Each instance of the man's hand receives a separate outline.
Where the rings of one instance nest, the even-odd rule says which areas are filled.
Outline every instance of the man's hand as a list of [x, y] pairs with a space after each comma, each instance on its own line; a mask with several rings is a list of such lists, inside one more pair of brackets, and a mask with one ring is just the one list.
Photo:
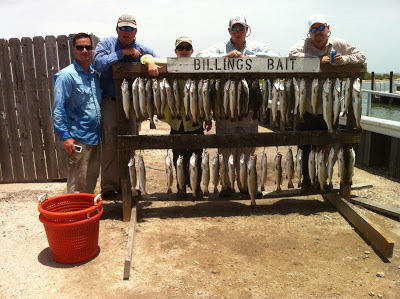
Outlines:
[[242, 53], [240, 51], [234, 50], [226, 54], [226, 57], [232, 58], [235, 57], [242, 57]]
[[335, 65], [338, 65], [343, 64], [344, 60], [343, 62], [343, 58], [341, 54], [339, 53], [335, 55], [334, 59]]
[[323, 63], [330, 63], [330, 57], [328, 56], [324, 56], [322, 57], [320, 62]]
[[149, 75], [154, 76], [158, 76], [159, 74], [159, 69], [163, 68], [160, 66], [159, 66], [152, 61], [147, 61], [146, 64], [148, 68]]
[[204, 121], [204, 128], [205, 128], [207, 132], [211, 130], [212, 126], [212, 122], [210, 121]]
[[137, 58], [142, 54], [135, 48], [125, 48], [127, 49], [122, 49], [122, 54], [125, 56], [130, 56], [132, 57]]
[[62, 144], [64, 148], [68, 153], [72, 154], [76, 153], [74, 145], [74, 139], [70, 138], [71, 139], [67, 139], [63, 141], [62, 140]]

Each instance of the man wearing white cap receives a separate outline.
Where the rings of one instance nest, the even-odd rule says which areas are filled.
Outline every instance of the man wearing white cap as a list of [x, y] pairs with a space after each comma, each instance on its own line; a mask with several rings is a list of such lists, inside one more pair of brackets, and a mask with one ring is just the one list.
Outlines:
[[[366, 58], [364, 54], [357, 48], [340, 39], [331, 36], [330, 28], [324, 15], [320, 14], [313, 14], [308, 21], [308, 37], [300, 40], [289, 49], [289, 57], [320, 57], [321, 63], [330, 63], [330, 52], [334, 49], [337, 53], [334, 57], [334, 65], [340, 65], [352, 63], [355, 64], [364, 62]], [[328, 130], [322, 115], [322, 101], [319, 101], [317, 108], [318, 117], [312, 116], [311, 97], [311, 88], [307, 88], [307, 97], [306, 112], [304, 115], [304, 123], [297, 122], [297, 131], [322, 130]], [[304, 146], [299, 146], [303, 151], [303, 165], [303, 176], [302, 189], [307, 191], [310, 187], [310, 181], [308, 169], [308, 156], [311, 149], [309, 144]], [[319, 93], [320, 95], [324, 82], [319, 82]], [[307, 86], [311, 86], [311, 79], [307, 79]]]
[[[246, 41], [246, 37], [250, 36], [251, 30], [244, 16], [240, 15], [235, 15], [230, 18], [228, 31], [230, 35], [230, 39], [226, 42], [221, 42], [199, 53], [196, 57], [228, 57], [232, 58], [237, 57], [255, 56], [258, 55], [274, 57], [281, 56], [278, 52], [259, 42], [253, 41]], [[258, 133], [258, 120], [252, 120], [253, 115], [251, 111], [248, 116], [239, 121], [233, 122], [229, 120], [216, 120], [216, 134], [235, 134]], [[255, 148], [251, 147], [249, 148], [221, 148], [217, 151], [224, 156], [224, 161], [227, 169], [228, 156], [232, 153], [236, 158], [236, 169], [239, 170], [239, 157], [243, 152], [247, 157], [254, 152]], [[220, 192], [220, 197], [229, 196], [232, 185], [227, 191], [224, 190]], [[230, 185], [228, 181], [226, 185]]]
[[[136, 40], [137, 28], [137, 24], [135, 18], [127, 14], [119, 16], [116, 27], [117, 37], [102, 38], [95, 49], [94, 58], [94, 66], [96, 71], [101, 72], [100, 79], [100, 87], [103, 91], [102, 108], [102, 135], [101, 158], [101, 190], [104, 198], [114, 198], [120, 190], [120, 178], [117, 157], [117, 149], [116, 126], [117, 125], [114, 81], [112, 77], [112, 65], [118, 62], [135, 62], [139, 63], [142, 56], [146, 54], [157, 57], [153, 50], [142, 44]], [[159, 67], [149, 59], [146, 63], [150, 75], [157, 76]]]

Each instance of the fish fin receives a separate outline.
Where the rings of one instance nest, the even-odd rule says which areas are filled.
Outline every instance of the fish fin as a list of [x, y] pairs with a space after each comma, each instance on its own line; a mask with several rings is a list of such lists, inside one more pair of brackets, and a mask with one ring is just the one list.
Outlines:
[[288, 188], [294, 189], [294, 186], [291, 180], [290, 182], [289, 180], [288, 184]]
[[156, 129], [156, 127], [154, 123], [155, 122], [150, 122], [150, 129]]
[[277, 193], [281, 193], [282, 191], [281, 187], [279, 185], [276, 190]]

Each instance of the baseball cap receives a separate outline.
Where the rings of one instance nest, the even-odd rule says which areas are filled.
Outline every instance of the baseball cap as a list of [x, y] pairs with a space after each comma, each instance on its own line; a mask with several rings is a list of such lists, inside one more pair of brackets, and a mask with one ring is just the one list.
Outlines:
[[127, 14], [123, 14], [118, 18], [117, 25], [119, 27], [125, 26], [129, 26], [135, 28], [137, 28], [137, 26], [135, 18], [131, 15]]
[[321, 14], [313, 14], [313, 15], [309, 17], [308, 22], [308, 28], [311, 28], [312, 25], [316, 23], [327, 24], [327, 21], [325, 16]]
[[243, 26], [248, 27], [245, 17], [241, 15], [234, 15], [236, 16], [232, 16], [229, 21], [229, 28], [232, 28], [232, 26], [238, 23], [242, 24]]
[[177, 38], [175, 43], [175, 47], [177, 47], [180, 43], [184, 42], [188, 43], [192, 46], [193, 46], [192, 43], [192, 39], [190, 37], [186, 36], [181, 36]]

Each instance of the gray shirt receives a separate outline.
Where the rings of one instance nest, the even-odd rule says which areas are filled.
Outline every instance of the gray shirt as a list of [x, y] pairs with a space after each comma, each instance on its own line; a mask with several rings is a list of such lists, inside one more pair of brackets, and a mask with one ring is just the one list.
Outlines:
[[[299, 40], [296, 44], [291, 47], [289, 51], [289, 57], [316, 57], [329, 56], [331, 51], [331, 50], [335, 50], [342, 55], [343, 60], [343, 64], [355, 63], [363, 63], [366, 59], [365, 55], [357, 48], [349, 44], [343, 40], [333, 37], [329, 37], [327, 43], [324, 48], [320, 50], [313, 45], [310, 37], [303, 39]], [[312, 79], [306, 79], [307, 90], [306, 91], [307, 95], [307, 99], [306, 110], [310, 113], [312, 113], [311, 100], [311, 87]], [[322, 90], [325, 80], [319, 80], [319, 99], [323, 98], [322, 97]], [[317, 110], [317, 114], [322, 114], [322, 101], [318, 101]], [[331, 83], [334, 84], [334, 81]]]
[[[264, 56], [277, 57], [281, 55], [278, 52], [259, 42], [253, 41], [249, 42], [247, 40], [243, 48], [239, 50], [243, 56], [251, 56], [262, 55]], [[195, 56], [199, 57], [221, 57], [226, 56], [226, 54], [234, 50], [237, 50], [232, 43], [230, 39], [228, 42], [222, 42], [218, 43], [203, 51], [202, 51]]]

